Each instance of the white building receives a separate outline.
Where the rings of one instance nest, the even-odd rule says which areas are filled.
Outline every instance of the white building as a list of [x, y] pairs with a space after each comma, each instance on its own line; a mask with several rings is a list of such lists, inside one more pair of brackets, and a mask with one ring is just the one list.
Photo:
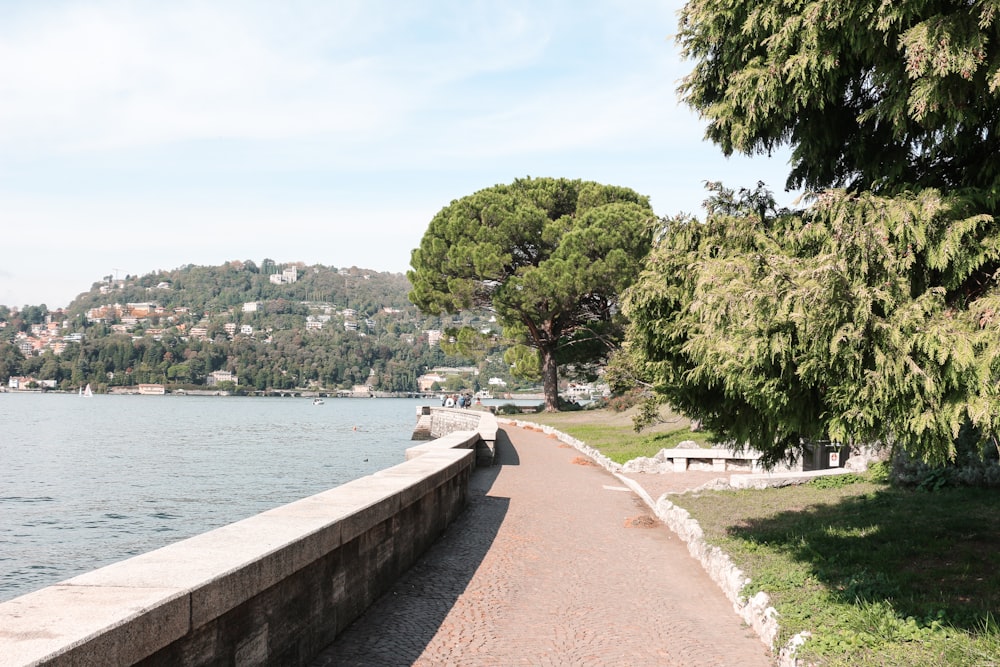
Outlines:
[[207, 375], [206, 380], [206, 384], [209, 386], [215, 386], [221, 382], [233, 382], [234, 384], [238, 384], [238, 376], [228, 371], [218, 370]]
[[272, 274], [269, 278], [270, 282], [276, 284], [287, 284], [296, 283], [298, 276], [297, 271], [297, 267], [292, 266], [283, 270], [281, 274]]
[[418, 387], [421, 392], [426, 392], [431, 391], [432, 386], [436, 383], [440, 386], [448, 379], [444, 376], [436, 373], [428, 373], [417, 378]]

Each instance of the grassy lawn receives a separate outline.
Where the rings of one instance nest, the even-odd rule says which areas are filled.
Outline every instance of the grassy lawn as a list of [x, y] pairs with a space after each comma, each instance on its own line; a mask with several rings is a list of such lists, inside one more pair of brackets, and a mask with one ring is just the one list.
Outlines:
[[[807, 664], [834, 666], [873, 665], [907, 667], [917, 665], [1000, 666], [1000, 493], [975, 489], [943, 489], [931, 492], [895, 488], [866, 476], [849, 475], [781, 489], [706, 492], [673, 497], [674, 503], [689, 510], [702, 526], [707, 541], [725, 550], [753, 581], [746, 594], [767, 590], [779, 615], [782, 633], [779, 645], [801, 630], [813, 633], [798, 655]], [[641, 455], [650, 456], [663, 447], [692, 436], [685, 423], [663, 424], [655, 434], [634, 434], [628, 415], [582, 412], [524, 416], [528, 419], [553, 426], [584, 441], [619, 462]]]
[[639, 433], [634, 432], [632, 421], [633, 410], [617, 413], [607, 410], [586, 410], [573, 412], [527, 414], [517, 416], [518, 419], [551, 426], [578, 439], [599, 450], [613, 461], [620, 463], [643, 456], [651, 457], [664, 448], [674, 448], [684, 441], [693, 441], [700, 447], [711, 447], [712, 434], [707, 432], [691, 432], [690, 421], [667, 411], [662, 412], [664, 422]]
[[1000, 665], [1000, 496], [994, 491], [974, 489], [944, 489], [932, 492], [899, 489], [858, 478], [858, 482], [842, 485], [824, 480], [802, 486], [760, 490], [713, 492], [678, 497], [673, 500], [701, 523], [707, 541], [724, 549], [753, 581], [748, 592], [767, 591], [780, 615], [783, 642], [804, 629], [814, 633], [799, 655], [807, 662], [822, 665]]

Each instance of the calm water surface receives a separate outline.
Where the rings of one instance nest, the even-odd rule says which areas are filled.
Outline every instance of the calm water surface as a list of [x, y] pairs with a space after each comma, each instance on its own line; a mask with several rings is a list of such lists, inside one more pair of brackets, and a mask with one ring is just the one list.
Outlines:
[[73, 395], [0, 393], [0, 602], [81, 573], [253, 515], [402, 462], [416, 421], [415, 408], [427, 401], [403, 399], [327, 399], [322, 407], [305, 398], [187, 397], [161, 396], [99, 396], [84, 398]]

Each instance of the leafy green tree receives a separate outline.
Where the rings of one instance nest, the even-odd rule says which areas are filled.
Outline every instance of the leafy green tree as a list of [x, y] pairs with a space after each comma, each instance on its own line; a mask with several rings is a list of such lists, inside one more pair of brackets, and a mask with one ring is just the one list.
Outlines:
[[175, 364], [168, 367], [166, 371], [166, 376], [169, 381], [181, 383], [192, 383], [191, 367], [187, 364]]
[[38, 372], [40, 379], [60, 381], [62, 379], [61, 370], [58, 358], [50, 351], [42, 355], [43, 363]]
[[444, 384], [444, 390], [451, 392], [458, 392], [469, 388], [469, 384], [466, 378], [459, 375], [452, 375], [447, 378]]
[[484, 359], [487, 354], [496, 348], [496, 343], [491, 335], [483, 333], [470, 326], [458, 328], [445, 328], [440, 344], [441, 348], [446, 352], [478, 361]]
[[1000, 83], [1000, 7], [995, 0], [950, 3], [907, 0], [864, 2], [857, 0], [813, 0], [809, 2], [759, 2], [755, 0], [690, 0], [681, 11], [677, 41], [695, 66], [679, 88], [684, 100], [708, 121], [707, 136], [727, 153], [766, 153], [788, 143], [793, 150], [788, 186], [818, 189], [834, 186], [885, 193], [927, 187], [945, 190], [974, 187], [995, 207], [1000, 193]]
[[649, 269], [626, 295], [625, 310], [631, 321], [629, 350], [659, 394], [724, 438], [759, 448], [772, 463], [795, 451], [802, 439], [886, 443], [935, 464], [955, 457], [954, 441], [967, 424], [992, 435], [1000, 424], [1000, 295], [994, 284], [969, 281], [1000, 260], [1000, 238], [994, 217], [977, 213], [968, 200], [927, 190], [917, 195], [886, 197], [830, 191], [806, 212], [772, 211], [761, 216], [754, 198], [719, 189], [722, 202], [704, 223], [681, 217], [671, 220], [650, 257]]
[[25, 305], [20, 311], [20, 315], [22, 322], [21, 330], [28, 330], [31, 324], [41, 324], [45, 322], [45, 318], [49, 313], [45, 303], [38, 306]]
[[0, 340], [0, 381], [5, 382], [13, 375], [20, 375], [24, 359], [24, 357], [17, 347], [5, 340]]
[[508, 339], [537, 350], [547, 410], [558, 410], [558, 365], [579, 357], [583, 342], [598, 339], [606, 353], [617, 343], [621, 321], [618, 310], [619, 293], [637, 276], [651, 243], [654, 217], [647, 198], [625, 188], [575, 180], [544, 178], [528, 178], [488, 188], [453, 202], [433, 217], [418, 249], [413, 251], [409, 278], [414, 287], [409, 298], [423, 311], [434, 314], [475, 308], [494, 312]]

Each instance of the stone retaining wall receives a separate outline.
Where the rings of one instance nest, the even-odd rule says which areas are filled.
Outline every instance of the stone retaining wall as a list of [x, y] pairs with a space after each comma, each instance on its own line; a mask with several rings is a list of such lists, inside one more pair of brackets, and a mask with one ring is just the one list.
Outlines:
[[123, 665], [301, 665], [309, 662], [408, 569], [465, 507], [478, 432], [467, 431], [421, 445], [401, 464], [310, 497], [136, 557], [131, 558], [0, 604], [0, 665], [6, 667], [36, 665], [110, 666]]

